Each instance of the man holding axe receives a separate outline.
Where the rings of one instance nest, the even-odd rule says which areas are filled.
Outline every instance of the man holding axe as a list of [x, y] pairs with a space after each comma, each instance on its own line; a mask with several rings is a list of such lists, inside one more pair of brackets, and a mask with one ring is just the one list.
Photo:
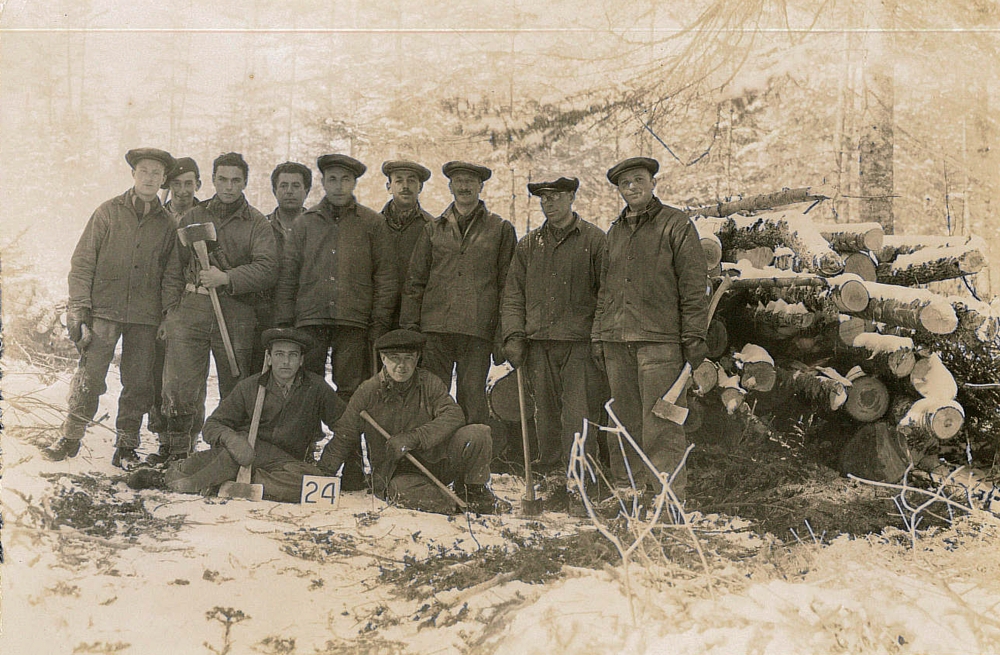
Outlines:
[[[509, 503], [495, 497], [488, 487], [492, 446], [489, 426], [479, 424], [466, 425], [462, 411], [437, 376], [417, 366], [426, 338], [422, 333], [406, 330], [394, 330], [380, 337], [374, 345], [384, 368], [360, 385], [334, 428], [334, 437], [325, 447], [318, 465], [328, 475], [333, 475], [360, 443], [361, 434], [365, 433], [369, 457], [373, 470], [374, 493], [381, 498], [407, 508], [450, 514], [457, 506], [479, 513], [499, 513], [511, 510]], [[444, 485], [455, 482], [454, 493]]]
[[212, 179], [217, 194], [208, 201], [194, 207], [181, 218], [177, 233], [178, 243], [166, 277], [164, 304], [168, 311], [164, 325], [167, 342], [163, 384], [163, 406], [168, 422], [167, 429], [171, 458], [184, 458], [193, 446], [188, 436], [198, 408], [200, 390], [204, 387], [209, 371], [209, 352], [213, 354], [218, 372], [220, 397], [225, 399], [239, 379], [249, 374], [256, 319], [253, 303], [256, 293], [273, 287], [278, 265], [272, 228], [263, 215], [246, 201], [243, 192], [247, 183], [248, 167], [240, 153], [227, 153], [214, 160]]
[[[345, 404], [323, 378], [301, 368], [305, 353], [315, 343], [307, 333], [291, 328], [273, 328], [265, 331], [262, 336], [270, 369], [241, 380], [205, 423], [202, 435], [211, 448], [170, 464], [165, 472], [149, 468], [138, 469], [128, 479], [129, 486], [136, 489], [164, 488], [183, 493], [204, 493], [221, 484], [230, 489], [229, 497], [262, 498], [285, 502], [298, 502], [304, 475], [323, 475], [314, 463], [313, 446], [324, 437], [321, 423], [331, 428], [343, 413]], [[247, 484], [232, 483], [241, 467], [249, 467], [251, 475]]]
[[118, 402], [116, 450], [111, 463], [128, 470], [138, 463], [136, 452], [142, 418], [152, 405], [155, 340], [162, 313], [161, 297], [165, 270], [174, 251], [174, 222], [163, 209], [157, 194], [175, 160], [169, 153], [153, 148], [141, 148], [127, 151], [125, 158], [132, 169], [134, 186], [123, 194], [103, 203], [90, 218], [72, 256], [69, 278], [68, 331], [80, 354], [79, 365], [71, 383], [67, 415], [60, 438], [42, 452], [50, 462], [76, 456], [87, 426], [96, 413], [100, 397], [106, 389], [106, 377], [118, 340], [122, 341], [121, 371], [122, 391]]
[[[592, 348], [595, 361], [606, 370], [614, 403], [611, 407], [659, 472], [672, 474], [686, 451], [687, 441], [683, 425], [664, 418], [654, 410], [657, 401], [673, 389], [667, 398], [678, 407], [687, 407], [682, 371], [697, 368], [707, 354], [705, 339], [708, 307], [706, 263], [695, 227], [685, 213], [663, 204], [654, 194], [659, 163], [652, 158], [633, 157], [617, 164], [607, 171], [607, 179], [616, 186], [627, 205], [608, 230], [608, 262], [602, 277], [592, 336]], [[639, 487], [649, 485], [655, 494], [661, 487], [626, 442], [627, 461]], [[618, 443], [609, 444], [615, 485], [629, 487], [628, 476]], [[687, 473], [683, 468], [670, 485], [679, 499], [683, 500]]]

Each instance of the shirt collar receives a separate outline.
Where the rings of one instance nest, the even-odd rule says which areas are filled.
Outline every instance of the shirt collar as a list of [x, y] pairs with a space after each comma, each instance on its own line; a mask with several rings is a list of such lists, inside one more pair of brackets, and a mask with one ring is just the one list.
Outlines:
[[569, 225], [562, 229], [558, 229], [547, 220], [542, 227], [558, 242], [560, 242], [570, 234], [579, 231], [579, 217], [576, 212], [573, 212], [573, 218]]

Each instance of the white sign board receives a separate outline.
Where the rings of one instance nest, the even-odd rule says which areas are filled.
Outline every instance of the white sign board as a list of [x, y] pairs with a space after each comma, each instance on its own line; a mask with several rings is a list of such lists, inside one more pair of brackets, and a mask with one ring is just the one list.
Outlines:
[[300, 500], [302, 505], [321, 505], [336, 509], [339, 502], [341, 482], [341, 477], [331, 477], [307, 475], [303, 477]]

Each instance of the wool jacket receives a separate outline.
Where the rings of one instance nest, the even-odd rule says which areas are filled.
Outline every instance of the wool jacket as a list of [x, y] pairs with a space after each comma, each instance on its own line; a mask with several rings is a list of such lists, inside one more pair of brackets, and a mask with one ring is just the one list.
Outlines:
[[707, 268], [702, 248], [694, 225], [684, 212], [662, 204], [655, 196], [647, 208], [636, 216], [628, 217], [626, 209], [611, 226], [607, 235], [608, 258], [601, 282], [592, 336], [593, 340], [620, 342], [640, 341], [683, 344], [704, 342], [707, 325], [708, 287]]
[[280, 277], [275, 292], [275, 324], [316, 325], [341, 325], [364, 328], [374, 324], [389, 327], [398, 287], [396, 265], [386, 243], [384, 218], [370, 209], [354, 202], [345, 207], [335, 208], [325, 196], [319, 203], [299, 216], [293, 224], [291, 235], [285, 245]]
[[516, 243], [515, 229], [511, 223], [487, 210], [481, 200], [464, 235], [460, 230], [454, 205], [450, 205], [438, 219], [426, 225], [414, 248], [406, 284], [403, 290], [400, 317], [400, 326], [417, 326], [424, 332], [464, 334], [491, 341], [498, 340], [501, 295]]
[[521, 239], [517, 245], [506, 280], [502, 309], [503, 336], [505, 340], [515, 335], [537, 340], [590, 341], [601, 276], [607, 256], [606, 234], [599, 228], [574, 214], [573, 222], [562, 235], [557, 235], [548, 221]]
[[[287, 396], [283, 395], [279, 387], [269, 374], [265, 374], [265, 393], [257, 439], [274, 445], [300, 461], [311, 460], [313, 445], [324, 438], [321, 422], [331, 429], [344, 412], [345, 404], [331, 387], [320, 376], [300, 369]], [[202, 431], [205, 442], [217, 448], [227, 434], [248, 435], [256, 399], [261, 372], [240, 381], [206, 421]]]
[[401, 296], [408, 272], [410, 259], [417, 241], [426, 225], [434, 220], [433, 216], [418, 205], [415, 209], [415, 213], [409, 217], [410, 221], [399, 223], [390, 219], [395, 204], [390, 200], [379, 213], [386, 218], [386, 244], [388, 251], [388, 255], [396, 264], [398, 289], [394, 299], [393, 312], [389, 326], [394, 327], [399, 325], [399, 317]]
[[[265, 291], [274, 286], [278, 263], [275, 252], [273, 231], [263, 214], [241, 198], [226, 216], [218, 216], [226, 208], [216, 196], [208, 201], [194, 207], [181, 217], [178, 228], [194, 224], [214, 223], [216, 227], [216, 241], [209, 245], [211, 264], [229, 274], [229, 285], [218, 288], [218, 294], [229, 296], [246, 303], [253, 303], [256, 293]], [[186, 284], [198, 285], [199, 262], [191, 246], [182, 246], [178, 241], [166, 277], [165, 309], [172, 309], [184, 293]]]
[[160, 325], [166, 300], [164, 275], [175, 252], [175, 222], [158, 203], [144, 217], [139, 217], [133, 205], [134, 191], [130, 190], [101, 204], [90, 218], [78, 242], [71, 259], [71, 268], [68, 278], [70, 311], [90, 310], [93, 316], [116, 322], [150, 325]]

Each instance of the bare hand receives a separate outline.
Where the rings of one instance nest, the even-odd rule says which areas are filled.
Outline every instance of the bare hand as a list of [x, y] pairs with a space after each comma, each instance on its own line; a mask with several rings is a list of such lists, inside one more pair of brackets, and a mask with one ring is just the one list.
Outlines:
[[156, 335], [156, 339], [162, 341], [166, 340], [167, 333], [167, 329], [166, 327], [167, 321], [165, 318], [159, 325], [157, 329]]
[[209, 269], [200, 271], [199, 276], [199, 281], [201, 285], [207, 288], [217, 288], [229, 285], [229, 277], [227, 272], [220, 270], [212, 265]]

